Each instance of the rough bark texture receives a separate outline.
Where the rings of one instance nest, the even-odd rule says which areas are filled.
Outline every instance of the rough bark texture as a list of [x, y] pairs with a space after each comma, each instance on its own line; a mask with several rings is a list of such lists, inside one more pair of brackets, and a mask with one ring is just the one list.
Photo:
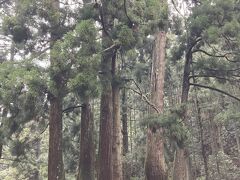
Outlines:
[[[65, 178], [63, 162], [62, 138], [62, 108], [63, 92], [63, 88], [64, 86], [62, 74], [59, 73], [52, 76], [51, 79], [54, 82], [56, 91], [54, 95], [52, 94], [49, 95], [50, 104], [49, 123], [49, 143], [48, 164], [48, 180], [64, 180]], [[54, 33], [57, 27], [58, 29], [58, 26], [56, 26], [57, 22], [49, 22], [52, 26], [50, 41], [51, 47], [53, 46], [56, 41], [62, 35]], [[59, 9], [59, 1], [57, 0], [51, 0], [52, 10], [53, 11], [58, 11]], [[50, 68], [54, 67], [56, 63], [50, 54]]]
[[123, 153], [124, 157], [128, 152], [128, 148], [129, 150], [128, 145], [128, 112], [127, 101], [126, 90], [125, 87], [122, 91], [122, 126], [123, 142]]
[[197, 114], [197, 118], [199, 126], [200, 132], [199, 132], [201, 144], [201, 151], [203, 159], [204, 164], [204, 168], [206, 180], [209, 180], [209, 175], [208, 164], [208, 160], [207, 151], [204, 139], [204, 138], [203, 121], [201, 115], [201, 109], [199, 103], [198, 97], [197, 96], [197, 92], [195, 88], [196, 98]]
[[78, 173], [77, 180], [94, 180], [94, 163], [95, 159], [94, 154], [94, 127], [93, 116], [90, 104], [88, 100], [86, 100], [84, 104], [83, 102], [81, 114], [81, 126], [80, 145], [80, 151]]
[[62, 102], [61, 98], [56, 97], [52, 97], [50, 100], [50, 105], [49, 124], [49, 145], [48, 164], [48, 180], [63, 180], [64, 178], [63, 164], [62, 147]]
[[102, 93], [101, 98], [101, 104], [100, 125], [100, 131], [99, 150], [99, 180], [105, 180], [107, 179], [112, 180], [112, 93], [111, 82], [107, 82], [109, 83], [105, 83], [105, 87]]
[[176, 152], [174, 162], [174, 166], [175, 164], [174, 169], [173, 180], [192, 180], [191, 177], [190, 178], [188, 171], [189, 173], [190, 169], [189, 165], [190, 163], [188, 159], [188, 155], [185, 149], [183, 148], [178, 148]]
[[[147, 149], [145, 163], [145, 168], [146, 180], [166, 180], [167, 178], [166, 168], [165, 161], [164, 152], [164, 148], [163, 129], [159, 127], [149, 127], [147, 131]], [[166, 32], [162, 31], [155, 34], [155, 45], [153, 53], [153, 58], [152, 73], [151, 82], [152, 86], [151, 93], [151, 100], [154, 105], [157, 108], [158, 112], [152, 109], [151, 112], [154, 113], [161, 113], [163, 110], [164, 87], [165, 62], [165, 56], [166, 36]]]
[[[191, 175], [190, 160], [188, 156], [187, 151], [184, 146], [183, 147], [179, 147], [176, 151], [174, 163], [173, 178], [173, 180], [190, 180], [192, 179]], [[186, 59], [184, 67], [183, 82], [182, 86], [181, 105], [182, 103], [184, 109], [183, 110], [184, 112], [182, 118], [183, 122], [187, 125], [187, 108], [186, 103], [188, 102], [188, 98], [190, 86], [189, 81], [189, 76], [191, 71], [192, 55], [192, 48], [196, 45], [198, 41], [196, 41], [193, 43], [188, 42], [188, 48], [185, 59]]]
[[121, 180], [123, 179], [122, 172], [122, 153], [121, 148], [122, 150], [121, 142], [122, 138], [121, 133], [121, 127], [120, 108], [120, 90], [118, 85], [113, 84], [113, 124], [113, 147], [112, 151], [113, 155], [113, 179], [116, 180]]
[[[100, 122], [99, 143], [99, 171], [98, 180], [113, 180], [112, 152], [113, 118], [113, 112], [112, 89], [112, 57], [114, 56], [114, 52], [113, 48], [103, 52], [102, 56], [101, 65], [101, 69], [102, 73], [100, 77], [102, 86], [101, 102], [100, 109]], [[113, 19], [110, 15], [107, 8], [109, 1], [107, 0], [103, 0], [101, 10], [102, 25], [104, 29], [102, 33], [102, 46], [104, 50], [112, 46], [112, 42], [110, 38], [107, 33], [113, 23]]]
[[[129, 146], [128, 129], [128, 112], [127, 93], [127, 89], [125, 88], [123, 88], [122, 93], [122, 129], [123, 141], [122, 139], [123, 145], [122, 149], [123, 153], [123, 157], [124, 155], [125, 157], [129, 150]], [[126, 161], [123, 161], [123, 180], [130, 180], [130, 173], [128, 169]]]

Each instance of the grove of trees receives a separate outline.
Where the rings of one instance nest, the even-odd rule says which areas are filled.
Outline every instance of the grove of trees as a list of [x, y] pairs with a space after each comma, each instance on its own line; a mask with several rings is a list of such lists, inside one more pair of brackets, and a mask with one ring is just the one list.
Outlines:
[[240, 0], [85, 0], [0, 0], [0, 150], [0, 180], [73, 180], [213, 180], [240, 180], [240, 59]]

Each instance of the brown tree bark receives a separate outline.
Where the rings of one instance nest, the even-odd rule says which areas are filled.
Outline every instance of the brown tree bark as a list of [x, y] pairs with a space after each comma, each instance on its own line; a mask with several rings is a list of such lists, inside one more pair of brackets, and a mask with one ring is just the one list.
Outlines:
[[99, 180], [105, 180], [107, 179], [112, 180], [112, 129], [113, 131], [112, 124], [112, 110], [113, 112], [112, 105], [112, 92], [111, 81], [110, 83], [107, 79], [104, 83], [103, 89], [101, 97], [100, 118], [100, 129], [99, 150]]
[[[63, 161], [62, 138], [62, 105], [64, 86], [63, 75], [60, 73], [56, 73], [58, 74], [52, 75], [51, 79], [54, 83], [55, 85], [54, 89], [56, 90], [55, 94], [49, 94], [50, 107], [49, 120], [49, 142], [48, 165], [48, 180], [64, 180], [65, 178]], [[50, 41], [50, 46], [52, 47], [57, 40], [58, 40], [60, 36], [63, 36], [60, 34], [56, 34], [55, 32], [57, 28], [60, 28], [55, 24], [59, 24], [56, 22], [50, 22], [51, 26], [52, 25]], [[55, 11], [59, 11], [59, 0], [51, 0], [52, 9], [50, 10]], [[53, 59], [50, 51], [50, 68], [52, 68], [56, 65], [55, 59]]]
[[[129, 150], [129, 145], [128, 128], [128, 117], [127, 94], [127, 90], [128, 89], [124, 88], [122, 90], [122, 130], [123, 140], [122, 138], [123, 145], [122, 149], [123, 153], [122, 152], [123, 156], [126, 156]], [[123, 161], [123, 180], [130, 180], [130, 173], [128, 169], [126, 161]]]
[[[183, 110], [183, 114], [181, 118], [186, 125], [188, 124], [187, 119], [187, 105], [190, 86], [189, 80], [189, 76], [191, 71], [192, 55], [192, 49], [201, 39], [192, 42], [191, 43], [189, 39], [185, 60], [182, 88], [181, 102]], [[174, 161], [173, 180], [192, 180], [190, 164], [190, 158], [187, 150], [184, 146], [177, 148]]]
[[[187, 155], [186, 151], [184, 147], [177, 148], [174, 160], [174, 167], [173, 176], [173, 180], [189, 180], [189, 175], [188, 177], [189, 172], [188, 172], [189, 170], [187, 162]], [[188, 95], [190, 86], [189, 85], [189, 80], [188, 78], [190, 74], [190, 66], [192, 59], [192, 55], [190, 51], [189, 50], [189, 54], [186, 55], [186, 60], [184, 68], [183, 80], [182, 91], [181, 102], [183, 105], [184, 110], [184, 114], [182, 118], [184, 121], [185, 123], [186, 119], [186, 111], [187, 111], [185, 103], [188, 101]]]
[[[147, 130], [147, 149], [145, 163], [145, 168], [146, 180], [167, 180], [167, 175], [165, 162], [164, 151], [164, 146], [163, 129], [155, 126], [156, 127], [149, 127]], [[165, 65], [165, 60], [166, 32], [162, 31], [155, 34], [155, 45], [153, 53], [152, 75], [151, 78], [151, 102], [154, 104], [158, 111], [151, 109], [150, 112], [155, 113], [160, 113], [163, 111], [164, 97], [164, 87]]]
[[121, 133], [121, 127], [120, 108], [120, 90], [118, 85], [113, 83], [113, 124], [113, 147], [112, 151], [113, 155], [113, 179], [116, 180], [121, 180], [123, 179], [122, 172], [122, 150], [121, 142], [122, 138]]
[[100, 112], [100, 121], [99, 144], [99, 169], [98, 180], [113, 180], [112, 152], [113, 120], [113, 116], [112, 81], [112, 59], [114, 55], [115, 49], [107, 49], [112, 46], [112, 42], [109, 36], [107, 31], [112, 28], [110, 27], [113, 23], [113, 19], [108, 11], [108, 6], [109, 0], [102, 0], [102, 7], [100, 7], [101, 16], [103, 29], [102, 34], [102, 48], [107, 50], [102, 53], [101, 66], [101, 76], [100, 76], [102, 87], [101, 99]]
[[62, 99], [59, 97], [52, 97], [50, 100], [50, 104], [49, 125], [49, 144], [48, 165], [48, 180], [64, 180], [64, 173], [62, 149]]
[[126, 93], [127, 93], [125, 87], [122, 91], [122, 126], [123, 142], [123, 155], [125, 156], [128, 152], [129, 149], [128, 144], [128, 115], [127, 98]]
[[203, 122], [201, 115], [201, 110], [197, 94], [197, 92], [196, 88], [194, 88], [195, 92], [195, 100], [197, 111], [197, 118], [199, 126], [199, 130], [201, 146], [201, 151], [203, 159], [204, 165], [205, 176], [206, 180], [209, 180], [208, 159], [207, 151], [204, 139], [204, 135]]
[[94, 148], [94, 126], [93, 115], [89, 101], [88, 97], [82, 105], [81, 118], [81, 126], [80, 145], [80, 150], [79, 163], [77, 180], [94, 180], [94, 164], [95, 158], [94, 153], [95, 155]]

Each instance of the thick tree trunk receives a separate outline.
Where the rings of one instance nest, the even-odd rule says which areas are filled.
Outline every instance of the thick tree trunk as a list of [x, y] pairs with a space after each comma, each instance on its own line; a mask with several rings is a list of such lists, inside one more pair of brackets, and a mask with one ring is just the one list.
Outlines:
[[174, 162], [174, 169], [173, 180], [192, 180], [189, 173], [190, 171], [190, 163], [188, 158], [188, 154], [185, 149], [186, 148], [178, 148], [176, 152]]
[[118, 85], [113, 83], [113, 105], [113, 147], [112, 151], [113, 155], [113, 179], [116, 180], [121, 180], [123, 179], [122, 172], [122, 153], [121, 148], [122, 150], [121, 142], [122, 138], [121, 133], [121, 127], [120, 108], [120, 90]]
[[101, 97], [101, 104], [100, 111], [101, 109], [100, 120], [100, 131], [99, 150], [99, 180], [108, 180], [106, 179], [112, 180], [112, 128], [112, 99], [112, 91], [111, 82], [106, 82], [103, 84], [105, 84]]
[[[163, 129], [159, 127], [149, 127], [147, 131], [147, 149], [145, 163], [145, 168], [146, 180], [167, 180], [167, 175], [165, 162], [164, 151], [164, 146]], [[154, 104], [158, 111], [151, 109], [151, 113], [160, 113], [163, 111], [164, 85], [165, 63], [166, 32], [160, 31], [155, 36], [155, 45], [153, 53], [152, 78], [151, 79], [152, 86], [151, 93], [151, 100], [153, 104]]]
[[58, 97], [52, 97], [50, 100], [50, 106], [49, 125], [49, 145], [48, 164], [48, 180], [63, 180], [64, 178], [63, 162], [62, 149], [62, 99]]
[[[184, 147], [179, 147], [176, 151], [174, 163], [173, 178], [173, 180], [192, 180], [190, 164], [190, 158], [188, 155], [186, 148], [183, 146]], [[184, 67], [183, 81], [182, 88], [181, 102], [182, 106], [184, 112], [182, 117], [181, 117], [184, 123], [187, 125], [187, 105], [190, 86], [189, 81], [189, 76], [191, 71], [192, 55], [192, 48], [196, 45], [198, 41], [193, 42], [195, 43], [190, 44], [190, 42], [188, 42], [188, 47], [185, 59], [186, 59]]]
[[107, 31], [111, 30], [113, 23], [113, 18], [110, 14], [108, 8], [110, 0], [102, 0], [101, 14], [103, 30], [102, 33], [102, 48], [107, 50], [102, 53], [101, 68], [101, 76], [100, 76], [102, 87], [101, 101], [100, 114], [100, 121], [99, 144], [99, 171], [98, 180], [113, 180], [113, 174], [112, 155], [113, 121], [113, 112], [112, 79], [113, 79], [112, 74], [112, 60], [115, 55], [115, 50], [107, 48], [111, 47], [113, 42], [109, 36]]
[[81, 126], [80, 145], [80, 150], [79, 163], [77, 180], [94, 180], [94, 164], [95, 158], [94, 153], [95, 155], [94, 148], [94, 128], [93, 115], [90, 104], [88, 99], [83, 103], [82, 107], [81, 116]]
[[[55, 86], [56, 93], [54, 94], [49, 94], [50, 105], [49, 124], [49, 144], [48, 165], [48, 180], [64, 180], [65, 178], [63, 161], [62, 138], [62, 102], [63, 98], [64, 84], [62, 74], [59, 73], [52, 76], [51, 75], [51, 80], [54, 82]], [[61, 34], [56, 34], [55, 32], [56, 28], [59, 28], [57, 24], [59, 23], [54, 21], [49, 23], [52, 25], [52, 31], [50, 39], [50, 46], [52, 47], [57, 40], [63, 35]], [[52, 10], [54, 11], [58, 11], [59, 9], [59, 0], [51, 0]], [[52, 58], [51, 53], [50, 54], [50, 68], [52, 68], [56, 65], [55, 59]]]

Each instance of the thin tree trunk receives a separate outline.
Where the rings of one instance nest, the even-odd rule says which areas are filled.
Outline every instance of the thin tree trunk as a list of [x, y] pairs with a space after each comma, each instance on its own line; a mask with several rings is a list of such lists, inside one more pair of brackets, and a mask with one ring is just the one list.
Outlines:
[[2, 155], [3, 147], [2, 143], [0, 143], [0, 158], [2, 158]]
[[[206, 146], [204, 140], [204, 133], [203, 120], [201, 114], [201, 110], [198, 97], [198, 93], [196, 88], [194, 88], [195, 96], [195, 101], [197, 113], [197, 118], [199, 126], [199, 130], [201, 146], [201, 151], [203, 159], [204, 164], [204, 168], [206, 180], [209, 180], [208, 159], [207, 151]], [[194, 77], [193, 79], [194, 83], [196, 83], [196, 79]], [[194, 76], [194, 72], [193, 70], [193, 74]]]
[[200, 108], [198, 98], [196, 93], [196, 99], [197, 113], [197, 117], [200, 130], [200, 136], [201, 148], [204, 165], [204, 168], [205, 172], [206, 180], [209, 180], [208, 162], [208, 159], [206, 149], [206, 145], [204, 143], [204, 138], [203, 125], [201, 115], [201, 110]]
[[128, 113], [127, 100], [126, 91], [128, 91], [124, 88], [122, 91], [122, 126], [123, 142], [123, 155], [125, 156], [128, 152]]
[[[164, 146], [163, 129], [155, 126], [156, 127], [149, 127], [147, 130], [147, 149], [145, 163], [145, 168], [146, 180], [167, 180], [167, 175], [165, 162], [164, 151]], [[153, 109], [149, 110], [153, 113], [161, 113], [163, 111], [164, 85], [165, 63], [166, 32], [162, 31], [155, 34], [155, 45], [153, 53], [152, 78], [151, 79], [152, 86], [151, 93], [151, 100], [157, 109], [159, 111], [157, 112]]]
[[77, 180], [94, 180], [94, 163], [95, 159], [94, 152], [94, 128], [93, 115], [89, 101], [88, 97], [83, 104], [82, 106], [81, 117], [81, 126], [80, 145], [80, 150], [79, 163]]
[[[39, 159], [40, 155], [40, 150], [41, 138], [36, 138], [36, 139], [33, 143], [34, 146], [33, 146], [35, 153], [36, 168], [35, 168], [33, 173], [31, 177], [29, 177], [29, 180], [40, 180], [40, 171], [39, 173], [40, 169]], [[31, 131], [37, 131], [37, 129], [35, 126], [34, 129]]]
[[[129, 143], [128, 134], [128, 115], [127, 98], [127, 92], [126, 88], [123, 88], [122, 93], [122, 127], [123, 141], [122, 139], [123, 145], [123, 156], [126, 156], [129, 150], [128, 143]], [[130, 174], [129, 170], [127, 166], [126, 160], [124, 161], [123, 162], [123, 180], [130, 180]]]

